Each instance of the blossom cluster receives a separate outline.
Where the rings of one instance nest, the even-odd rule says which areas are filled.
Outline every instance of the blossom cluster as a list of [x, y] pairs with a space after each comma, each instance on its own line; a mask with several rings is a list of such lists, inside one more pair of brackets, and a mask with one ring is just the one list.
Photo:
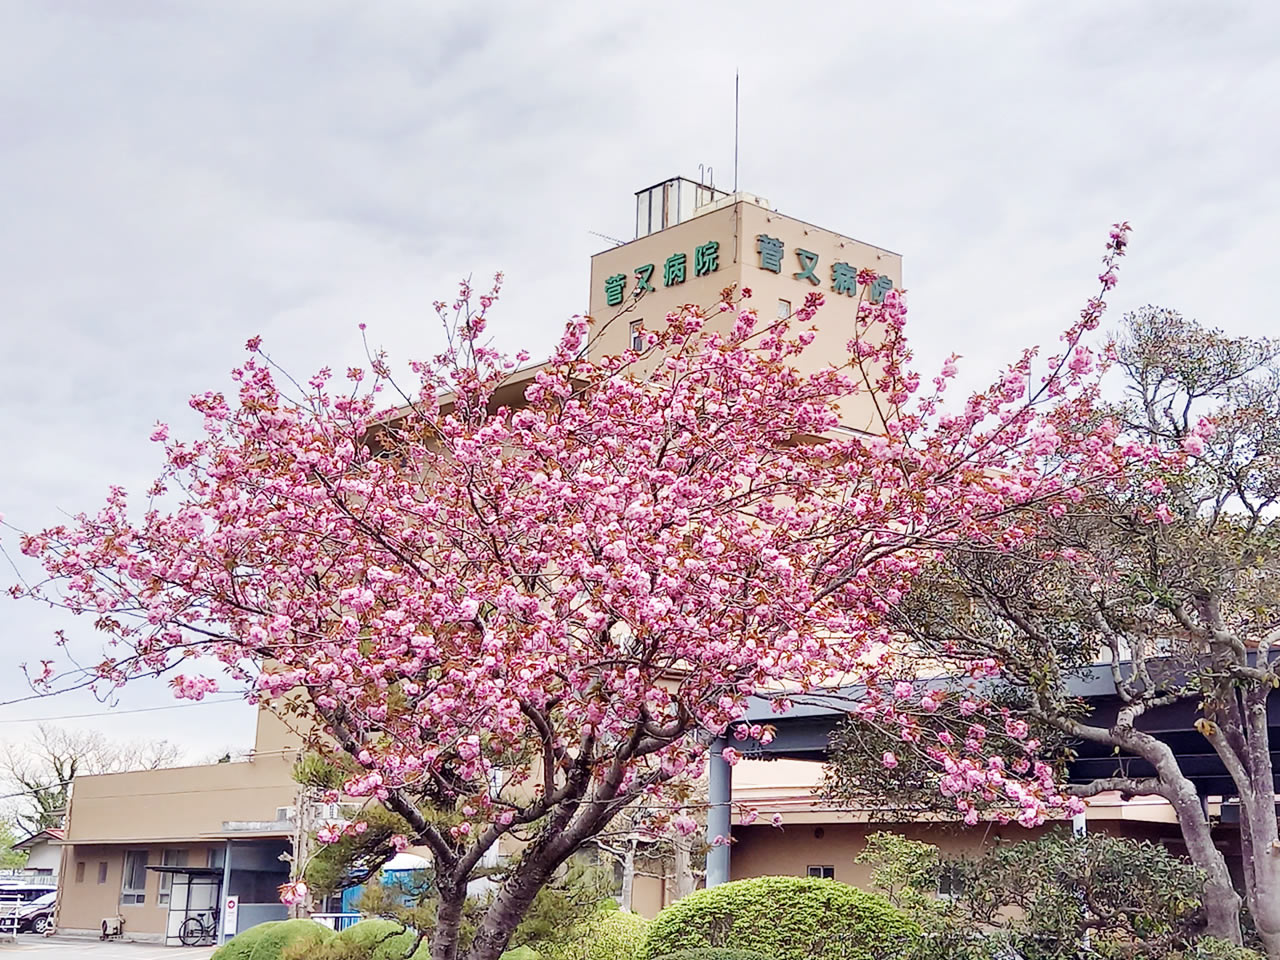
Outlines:
[[[955, 404], [943, 403], [958, 357], [929, 382], [911, 367], [903, 292], [857, 307], [846, 357], [812, 357], [815, 325], [828, 322], [817, 294], [785, 320], [764, 322], [739, 302], [676, 312], [644, 337], [644, 351], [602, 354], [588, 318], [574, 318], [547, 363], [521, 374], [482, 337], [496, 292], [479, 298], [464, 286], [444, 352], [409, 365], [416, 382], [395, 404], [384, 398], [396, 384], [381, 354], [337, 387], [324, 369], [292, 393], [254, 338], [231, 396], [209, 391], [190, 400], [205, 426], [199, 439], [177, 440], [163, 424], [152, 433], [167, 461], [140, 515], [117, 487], [99, 512], [25, 537], [21, 549], [45, 564], [49, 584], [19, 590], [94, 618], [112, 641], [94, 676], [106, 686], [173, 669], [195, 652], [214, 659], [266, 701], [300, 691], [317, 726], [361, 767], [342, 793], [379, 799], [426, 794], [453, 810], [446, 830], [422, 833], [440, 851], [457, 850], [541, 815], [571, 783], [616, 797], [651, 792], [700, 770], [706, 742], [743, 718], [748, 697], [782, 688], [803, 691], [857, 679], [873, 692], [866, 715], [899, 728], [905, 744], [921, 740], [902, 700], [927, 713], [940, 702], [887, 683], [895, 639], [884, 615], [903, 599], [930, 553], [962, 540], [1004, 550], [1033, 538], [1038, 523], [1093, 491], [1117, 488], [1158, 453], [1118, 439], [1119, 429], [1098, 416], [1101, 364], [1082, 341], [1104, 312], [1102, 296], [1091, 299], [1036, 382], [1037, 352], [1028, 349], [986, 388]], [[984, 757], [982, 735], [927, 746], [963, 816], [985, 795], [1004, 794], [1031, 823], [1067, 805], [1029, 749], [1016, 758]], [[841, 410], [870, 394], [881, 417], [872, 436], [841, 430]], [[174, 678], [175, 694], [196, 699], [218, 688], [211, 676]], [[1128, 226], [1111, 233], [1103, 277], [1114, 277]], [[985, 722], [1000, 722], [995, 708], [974, 698], [965, 709]], [[766, 743], [771, 730], [748, 725], [742, 735]]]

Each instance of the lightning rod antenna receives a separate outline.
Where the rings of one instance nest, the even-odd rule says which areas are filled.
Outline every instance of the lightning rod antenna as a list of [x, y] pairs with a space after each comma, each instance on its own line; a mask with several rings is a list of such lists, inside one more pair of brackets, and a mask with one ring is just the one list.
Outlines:
[[736, 195], [738, 191], [739, 142], [739, 91], [740, 77], [739, 70], [735, 69], [735, 104], [734, 127], [734, 167], [733, 190]]

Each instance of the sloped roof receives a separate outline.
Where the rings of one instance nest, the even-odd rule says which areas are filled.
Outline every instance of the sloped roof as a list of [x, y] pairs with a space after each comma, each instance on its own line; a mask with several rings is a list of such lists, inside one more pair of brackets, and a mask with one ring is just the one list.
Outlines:
[[46, 828], [12, 845], [16, 849], [27, 847], [41, 841], [48, 841], [59, 842], [65, 839], [65, 831], [61, 828]]

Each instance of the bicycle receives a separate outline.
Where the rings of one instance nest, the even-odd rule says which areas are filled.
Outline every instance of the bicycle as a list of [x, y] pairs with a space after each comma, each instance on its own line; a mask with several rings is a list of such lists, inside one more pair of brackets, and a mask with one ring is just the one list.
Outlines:
[[217, 937], [219, 910], [215, 908], [209, 912], [201, 912], [186, 918], [179, 929], [179, 939], [184, 946], [196, 946], [216, 942]]

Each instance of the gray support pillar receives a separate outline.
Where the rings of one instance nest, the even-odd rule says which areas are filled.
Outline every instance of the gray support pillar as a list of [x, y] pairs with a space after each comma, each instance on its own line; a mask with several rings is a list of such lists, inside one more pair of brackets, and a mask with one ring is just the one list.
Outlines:
[[222, 885], [218, 905], [218, 928], [214, 940], [218, 943], [223, 943], [226, 939], [223, 932], [225, 928], [225, 902], [230, 893], [230, 886], [232, 855], [232, 842], [229, 838], [225, 843]]
[[[707, 843], [712, 844], [717, 836], [729, 839], [731, 832], [732, 767], [720, 755], [728, 742], [718, 738], [712, 745], [709, 761], [709, 799], [707, 825]], [[730, 844], [721, 843], [717, 845], [711, 845], [706, 858], [706, 887], [711, 887], [730, 881]]]

